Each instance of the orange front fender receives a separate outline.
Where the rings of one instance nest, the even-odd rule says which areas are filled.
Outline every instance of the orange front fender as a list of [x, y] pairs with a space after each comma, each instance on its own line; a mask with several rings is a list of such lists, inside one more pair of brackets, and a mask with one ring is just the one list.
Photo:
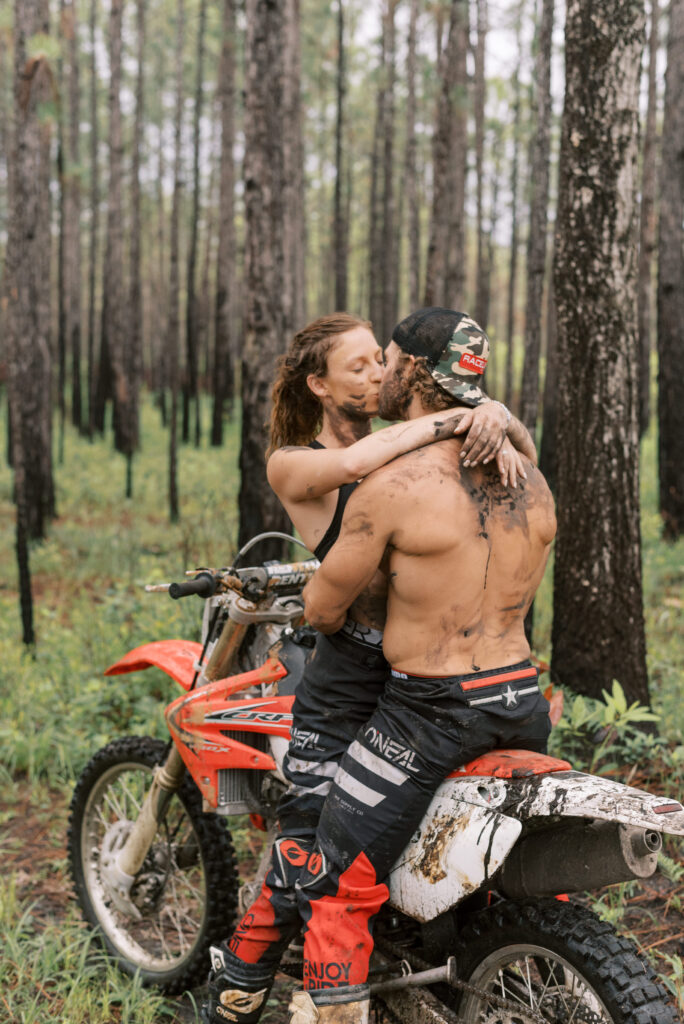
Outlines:
[[187, 691], [190, 687], [196, 671], [196, 666], [201, 654], [202, 646], [199, 642], [175, 639], [152, 642], [131, 650], [121, 659], [109, 667], [104, 674], [110, 676], [146, 669], [152, 666], [158, 667], [176, 681]]

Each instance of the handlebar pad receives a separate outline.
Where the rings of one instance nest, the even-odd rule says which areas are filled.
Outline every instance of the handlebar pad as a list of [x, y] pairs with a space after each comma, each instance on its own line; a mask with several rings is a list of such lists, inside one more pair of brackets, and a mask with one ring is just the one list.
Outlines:
[[207, 598], [211, 597], [215, 594], [217, 586], [217, 581], [212, 574], [205, 572], [201, 572], [197, 576], [190, 580], [179, 583], [172, 583], [169, 587], [168, 593], [171, 598], [175, 600], [194, 594]]

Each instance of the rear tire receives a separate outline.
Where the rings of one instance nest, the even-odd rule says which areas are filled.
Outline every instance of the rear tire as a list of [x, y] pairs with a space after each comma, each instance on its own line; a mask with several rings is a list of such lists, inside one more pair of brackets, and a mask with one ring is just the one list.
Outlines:
[[144, 984], [155, 985], [167, 993], [182, 991], [205, 977], [209, 968], [208, 947], [229, 935], [237, 911], [237, 881], [232, 840], [222, 820], [214, 814], [203, 814], [200, 793], [187, 773], [171, 801], [131, 891], [131, 898], [141, 914], [140, 921], [119, 911], [112, 902], [100, 864], [107, 845], [120, 844], [135, 817], [152, 777], [153, 768], [163, 761], [168, 744], [151, 738], [127, 737], [112, 742], [93, 756], [80, 776], [71, 802], [68, 839], [68, 858], [76, 896], [86, 920], [97, 930], [99, 940], [121, 969], [131, 975], [139, 971]]
[[[460, 934], [455, 951], [460, 978], [471, 985], [521, 1004], [521, 1020], [525, 1021], [524, 1008], [532, 1006], [548, 1024], [648, 1024], [681, 1024], [654, 972], [640, 957], [635, 946], [582, 906], [550, 899], [518, 904], [505, 901], [473, 916]], [[470, 993], [455, 993], [454, 1006], [467, 1024], [508, 1024], [517, 1017]]]

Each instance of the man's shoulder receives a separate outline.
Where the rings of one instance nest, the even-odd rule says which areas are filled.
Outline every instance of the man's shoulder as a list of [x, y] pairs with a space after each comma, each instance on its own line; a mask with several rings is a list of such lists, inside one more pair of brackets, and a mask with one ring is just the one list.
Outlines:
[[366, 477], [361, 486], [369, 492], [398, 485], [404, 490], [412, 486], [417, 486], [438, 471], [443, 471], [445, 467], [458, 467], [461, 439], [455, 438], [446, 440], [432, 443], [423, 447], [402, 454], [375, 470]]

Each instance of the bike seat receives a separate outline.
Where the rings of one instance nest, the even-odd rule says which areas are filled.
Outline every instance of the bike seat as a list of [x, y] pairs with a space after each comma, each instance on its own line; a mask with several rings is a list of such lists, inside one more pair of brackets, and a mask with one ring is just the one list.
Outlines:
[[523, 778], [573, 769], [569, 762], [536, 752], [522, 749], [501, 749], [490, 751], [448, 774], [447, 778], [456, 778], [474, 776], [492, 776], [500, 778]]

